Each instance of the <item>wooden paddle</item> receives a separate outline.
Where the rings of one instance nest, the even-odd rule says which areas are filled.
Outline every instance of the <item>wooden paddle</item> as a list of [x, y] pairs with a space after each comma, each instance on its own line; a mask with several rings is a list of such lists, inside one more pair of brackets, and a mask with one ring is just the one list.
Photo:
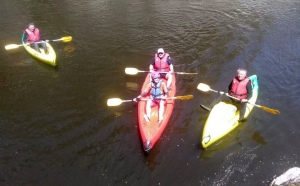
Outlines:
[[[266, 111], [267, 112], [274, 114], [278, 114], [280, 113], [279, 110], [272, 109], [267, 107], [255, 104], [248, 101], [246, 102], [252, 105], [262, 109]], [[198, 89], [205, 92], [209, 91], [213, 91], [214, 92], [219, 93], [218, 91], [211, 89], [210, 88], [208, 85], [201, 83], [199, 85], [198, 83], [197, 89]], [[231, 98], [238, 100], [241, 100], [239, 99], [229, 95], [227, 92], [225, 95]]]
[[[133, 102], [133, 100], [123, 100], [119, 98], [111, 98], [107, 100], [107, 105], [110, 106], [119, 106], [121, 103], [126, 102]], [[172, 99], [185, 100], [192, 99], [193, 97], [193, 95], [184, 95], [186, 96], [181, 96], [169, 97], [163, 98], [161, 99], [165, 99], [167, 100]], [[138, 100], [144, 101], [151, 100], [153, 99], [146, 98], [142, 98]]]
[[[48, 41], [55, 42], [55, 41], [70, 42], [72, 40], [72, 36], [66, 36], [59, 39], [51, 40]], [[5, 48], [6, 50], [15, 49], [21, 46], [25, 46], [22, 44], [17, 45], [19, 44], [8, 44], [10, 45], [6, 45]], [[38, 43], [43, 43], [41, 42], [35, 42]]]
[[[125, 73], [129, 75], [135, 75], [140, 72], [151, 72], [149, 71], [142, 71], [135, 68], [127, 67], [129, 68], [125, 68]], [[180, 72], [174, 72], [172, 73], [179, 74], [185, 74], [192, 75], [197, 74], [199, 73], [194, 73]], [[169, 73], [167, 72], [158, 72], [161, 73]]]

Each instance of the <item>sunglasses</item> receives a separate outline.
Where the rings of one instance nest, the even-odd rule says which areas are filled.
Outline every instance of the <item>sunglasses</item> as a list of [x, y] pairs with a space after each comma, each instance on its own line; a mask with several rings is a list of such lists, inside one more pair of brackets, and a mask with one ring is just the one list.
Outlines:
[[164, 53], [159, 53], [157, 54], [162, 55]]

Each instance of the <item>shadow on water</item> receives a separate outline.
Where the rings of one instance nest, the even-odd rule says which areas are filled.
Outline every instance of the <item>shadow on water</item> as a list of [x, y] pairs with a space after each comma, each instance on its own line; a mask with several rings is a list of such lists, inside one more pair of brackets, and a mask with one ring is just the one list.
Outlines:
[[154, 171], [156, 168], [160, 163], [161, 162], [157, 161], [157, 157], [160, 152], [161, 147], [161, 143], [160, 138], [157, 142], [151, 151], [147, 153], [143, 149], [142, 140], [140, 136], [141, 148], [143, 150], [144, 154], [145, 158], [144, 156], [144, 162], [148, 167], [151, 171]]
[[255, 131], [252, 136], [252, 140], [259, 144], [264, 145], [268, 144], [267, 143], [264, 139], [259, 132], [260, 131]]

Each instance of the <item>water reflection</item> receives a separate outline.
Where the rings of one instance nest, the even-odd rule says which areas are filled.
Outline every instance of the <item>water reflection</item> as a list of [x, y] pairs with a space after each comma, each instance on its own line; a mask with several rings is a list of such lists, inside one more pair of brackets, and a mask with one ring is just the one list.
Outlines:
[[71, 53], [75, 50], [75, 46], [74, 43], [69, 43], [70, 44], [66, 44], [64, 47], [64, 52], [66, 53], [63, 53], [67, 56], [71, 55], [69, 54]]
[[139, 85], [137, 83], [133, 82], [126, 82], [126, 87], [130, 90], [136, 91], [136, 94], [140, 94], [139, 93], [137, 90], [139, 89]]

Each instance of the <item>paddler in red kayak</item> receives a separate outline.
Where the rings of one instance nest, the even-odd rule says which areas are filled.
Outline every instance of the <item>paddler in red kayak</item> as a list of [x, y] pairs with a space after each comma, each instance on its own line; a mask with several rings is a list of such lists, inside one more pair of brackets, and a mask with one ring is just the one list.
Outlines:
[[160, 73], [161, 78], [165, 78], [167, 81], [167, 87], [169, 91], [172, 80], [172, 74], [174, 71], [172, 62], [169, 54], [164, 52], [163, 48], [159, 48], [152, 61], [149, 67], [150, 72], [156, 71], [159, 72], [166, 72], [164, 73]]
[[164, 109], [165, 100], [161, 98], [165, 98], [167, 95], [168, 90], [165, 84], [161, 79], [160, 73], [158, 72], [152, 72], [151, 74], [151, 78], [152, 80], [147, 86], [142, 94], [132, 100], [135, 101], [139, 101], [141, 97], [142, 97], [149, 94], [150, 92], [150, 96], [151, 100], [148, 100], [146, 106], [146, 113], [145, 118], [147, 122], [150, 122], [151, 111], [151, 107], [156, 106], [154, 105], [159, 105], [159, 111], [158, 115], [159, 119], [158, 123], [161, 123], [163, 119]]
[[[42, 46], [46, 54], [48, 54], [46, 43], [44, 43], [49, 41], [50, 40], [46, 40], [37, 27], [36, 29], [33, 23], [29, 23], [28, 28], [25, 29], [23, 38], [23, 42], [28, 45], [34, 46], [35, 50], [39, 52], [41, 52], [39, 48], [39, 46]], [[46, 41], [44, 42], [41, 41]]]

